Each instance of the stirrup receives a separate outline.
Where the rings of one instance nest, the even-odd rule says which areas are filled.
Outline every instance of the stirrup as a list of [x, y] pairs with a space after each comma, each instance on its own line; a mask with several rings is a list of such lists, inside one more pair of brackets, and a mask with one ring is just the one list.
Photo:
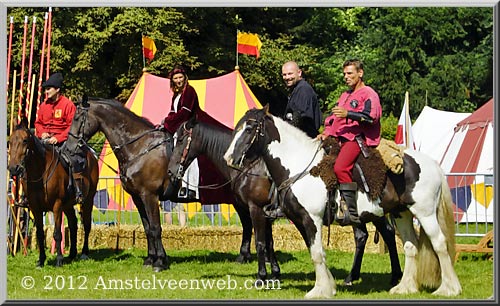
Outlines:
[[178, 198], [187, 199], [197, 200], [196, 199], [196, 193], [194, 190], [186, 188], [187, 187], [181, 187], [179, 190], [178, 194]]
[[276, 203], [271, 203], [273, 204], [268, 204], [263, 207], [263, 211], [266, 218], [273, 219], [281, 218], [285, 218], [286, 216], [283, 212], [280, 206]]
[[341, 200], [336, 214], [334, 216], [335, 222], [342, 226], [351, 225], [353, 225], [352, 226], [361, 224], [359, 217], [353, 217], [349, 210], [345, 201]]

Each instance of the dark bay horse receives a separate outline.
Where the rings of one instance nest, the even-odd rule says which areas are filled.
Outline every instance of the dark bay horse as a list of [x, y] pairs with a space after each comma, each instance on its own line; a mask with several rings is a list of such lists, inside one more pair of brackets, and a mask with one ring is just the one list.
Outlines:
[[[209, 158], [230, 183], [237, 200], [242, 202], [249, 206], [251, 216], [255, 231], [255, 242], [258, 260], [258, 279], [264, 280], [267, 274], [265, 265], [264, 252], [267, 248], [267, 255], [271, 264], [271, 277], [278, 278], [280, 271], [279, 265], [274, 256], [274, 250], [272, 234], [272, 225], [268, 218], [264, 217], [263, 206], [270, 203], [270, 189], [272, 183], [265, 165], [262, 159], [249, 160], [245, 159], [243, 167], [229, 167], [223, 157], [232, 139], [230, 132], [206, 123], [190, 120], [179, 127], [177, 131], [177, 141], [169, 163], [169, 173], [172, 179], [182, 179], [184, 171], [195, 158], [202, 154]], [[396, 285], [402, 274], [398, 256], [394, 230], [386, 222], [386, 217], [376, 219], [373, 223], [379, 231], [387, 245], [390, 254], [392, 271], [391, 284]], [[362, 260], [368, 236], [367, 225], [363, 224], [358, 227], [353, 227], [356, 245], [353, 265], [344, 283], [349, 285], [355, 280], [359, 279]]]
[[[144, 261], [144, 266], [152, 266], [155, 272], [161, 271], [168, 268], [168, 259], [164, 249], [161, 236], [162, 232], [159, 208], [159, 201], [168, 199], [177, 202], [186, 202], [186, 199], [177, 198], [177, 190], [171, 186], [167, 169], [172, 147], [172, 136], [166, 132], [159, 130], [147, 119], [136, 114], [119, 102], [115, 100], [96, 98], [84, 98], [77, 106], [77, 110], [70, 131], [70, 137], [67, 143], [68, 150], [72, 150], [82, 142], [86, 143], [93, 135], [100, 131], [104, 133], [118, 161], [120, 180], [125, 191], [130, 194], [141, 218], [148, 242], [148, 254]], [[243, 235], [238, 262], [243, 262], [251, 259], [250, 247], [252, 232], [252, 224], [247, 207], [235, 206], [243, 227]]]
[[[455, 234], [451, 194], [444, 175], [439, 165], [431, 158], [417, 151], [406, 149], [404, 156], [404, 170], [402, 174], [395, 175], [388, 172], [385, 187], [381, 196], [376, 200], [371, 200], [363, 190], [358, 190], [358, 215], [369, 213], [374, 215], [393, 214], [405, 251], [405, 266], [401, 281], [389, 291], [393, 294], [406, 294], [419, 292], [421, 284], [435, 289], [433, 295], [455, 296], [461, 293], [461, 286], [453, 266]], [[278, 194], [285, 213], [298, 229], [304, 239], [315, 267], [316, 279], [313, 289], [306, 294], [305, 298], [331, 298], [337, 293], [335, 280], [326, 264], [326, 255], [323, 248], [321, 230], [324, 212], [328, 197], [328, 191], [324, 182], [321, 178], [311, 175], [309, 171], [323, 159], [324, 152], [321, 148], [321, 141], [309, 138], [303, 131], [268, 113], [268, 107], [250, 110], [241, 118], [233, 132], [233, 139], [225, 155], [228, 164], [240, 164], [242, 159], [262, 156], [274, 182], [279, 186], [286, 184], [290, 186]], [[413, 220], [414, 216], [421, 225], [418, 236], [415, 230]], [[337, 192], [336, 198], [338, 204], [339, 196]]]
[[[66, 215], [70, 232], [70, 248], [69, 259], [74, 259], [77, 254], [77, 220], [74, 207], [76, 201], [74, 188], [68, 188], [70, 178], [68, 170], [63, 164], [59, 153], [54, 145], [42, 143], [27, 127], [27, 120], [23, 120], [15, 129], [10, 136], [9, 143], [9, 159], [8, 168], [12, 176], [16, 176], [21, 179], [29, 207], [33, 214], [36, 228], [36, 235], [39, 251], [38, 267], [44, 266], [46, 258], [45, 249], [45, 239], [43, 219], [43, 212], [53, 211], [55, 224], [53, 236], [55, 240], [57, 253], [55, 266], [61, 266], [63, 262], [61, 243], [62, 238], [61, 227], [63, 221], [62, 212]], [[81, 216], [84, 228], [84, 244], [82, 250], [82, 258], [87, 258], [89, 250], [88, 245], [88, 239], [91, 228], [93, 201], [98, 181], [98, 167], [97, 160], [91, 151], [87, 151], [87, 168], [82, 174], [82, 192], [85, 200], [81, 204]]]

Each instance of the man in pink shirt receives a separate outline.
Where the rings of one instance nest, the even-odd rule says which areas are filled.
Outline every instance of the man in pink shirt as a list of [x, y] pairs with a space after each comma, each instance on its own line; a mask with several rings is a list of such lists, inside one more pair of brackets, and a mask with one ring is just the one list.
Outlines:
[[352, 179], [352, 171], [356, 160], [365, 146], [376, 146], [380, 143], [381, 133], [381, 129], [380, 120], [382, 111], [379, 97], [375, 90], [365, 84], [363, 80], [363, 64], [360, 60], [352, 59], [344, 62], [343, 67], [344, 80], [350, 89], [342, 93], [335, 106], [332, 111], [332, 114], [325, 119], [325, 128], [322, 134], [318, 135], [318, 138], [325, 139], [329, 136], [336, 137], [340, 144], [340, 152], [336, 160], [334, 167], [334, 171], [339, 183], [339, 190], [341, 197], [341, 205], [345, 203], [347, 207], [344, 212], [347, 216], [342, 220], [337, 220], [342, 226], [352, 224], [360, 224], [356, 203], [357, 185]]

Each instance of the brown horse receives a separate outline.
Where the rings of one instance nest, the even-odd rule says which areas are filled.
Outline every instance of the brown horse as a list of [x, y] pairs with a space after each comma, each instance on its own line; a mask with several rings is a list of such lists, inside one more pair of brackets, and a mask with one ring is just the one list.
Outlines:
[[[59, 152], [54, 145], [42, 143], [27, 127], [27, 120], [22, 120], [10, 136], [9, 143], [10, 144], [8, 169], [12, 175], [21, 179], [29, 207], [33, 214], [36, 228], [36, 236], [39, 249], [39, 258], [36, 267], [43, 267], [46, 261], [43, 216], [44, 212], [52, 211], [54, 215], [55, 227], [53, 236], [55, 240], [57, 253], [55, 266], [63, 265], [63, 257], [61, 248], [62, 232], [61, 234], [62, 213], [66, 214], [70, 233], [70, 252], [68, 257], [71, 261], [77, 254], [77, 220], [74, 207], [76, 203], [74, 188], [69, 187], [70, 179], [69, 172], [62, 159]], [[91, 227], [91, 217], [94, 197], [98, 181], [98, 167], [97, 160], [91, 152], [87, 151], [87, 166], [82, 176], [82, 192], [84, 196], [84, 200], [81, 206], [81, 216], [84, 227], [85, 236], [82, 251], [82, 258], [87, 258], [89, 250], [88, 245], [88, 238]]]
[[[74, 147], [89, 140], [95, 134], [99, 131], [103, 132], [117, 158], [121, 183], [125, 191], [130, 194], [141, 218], [148, 242], [148, 254], [144, 261], [143, 266], [153, 266], [153, 271], [158, 272], [168, 268], [168, 259], [164, 249], [161, 237], [162, 232], [159, 209], [159, 200], [168, 200], [176, 202], [186, 202], [190, 200], [177, 198], [177, 187], [173, 187], [167, 172], [167, 168], [171, 153], [173, 138], [168, 133], [159, 130], [147, 119], [136, 114], [116, 100], [84, 97], [78, 105], [70, 131], [70, 137], [66, 143], [68, 150], [72, 151]], [[247, 207], [234, 205], [243, 226], [243, 235], [238, 262], [248, 261], [250, 257], [250, 244], [252, 233], [252, 224]]]

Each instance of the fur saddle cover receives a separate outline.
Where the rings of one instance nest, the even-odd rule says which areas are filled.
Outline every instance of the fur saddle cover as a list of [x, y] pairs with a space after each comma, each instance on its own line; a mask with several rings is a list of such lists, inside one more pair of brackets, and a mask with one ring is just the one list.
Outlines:
[[[363, 186], [366, 184], [363, 181], [362, 175], [364, 176], [366, 183], [369, 187], [368, 196], [372, 201], [380, 198], [386, 184], [388, 167], [386, 165], [380, 151], [376, 148], [372, 147], [367, 147], [370, 153], [368, 158], [365, 158], [361, 153], [356, 162], [362, 170], [363, 174], [360, 173], [356, 165], [353, 169], [353, 181], [357, 183], [359, 189], [364, 190]], [[310, 174], [316, 177], [320, 177], [325, 183], [327, 190], [331, 191], [338, 187], [338, 182], [333, 169], [334, 164], [340, 150], [340, 146], [337, 140], [333, 137], [329, 137], [323, 141], [322, 147], [325, 149], [326, 153], [320, 162], [310, 170]]]

